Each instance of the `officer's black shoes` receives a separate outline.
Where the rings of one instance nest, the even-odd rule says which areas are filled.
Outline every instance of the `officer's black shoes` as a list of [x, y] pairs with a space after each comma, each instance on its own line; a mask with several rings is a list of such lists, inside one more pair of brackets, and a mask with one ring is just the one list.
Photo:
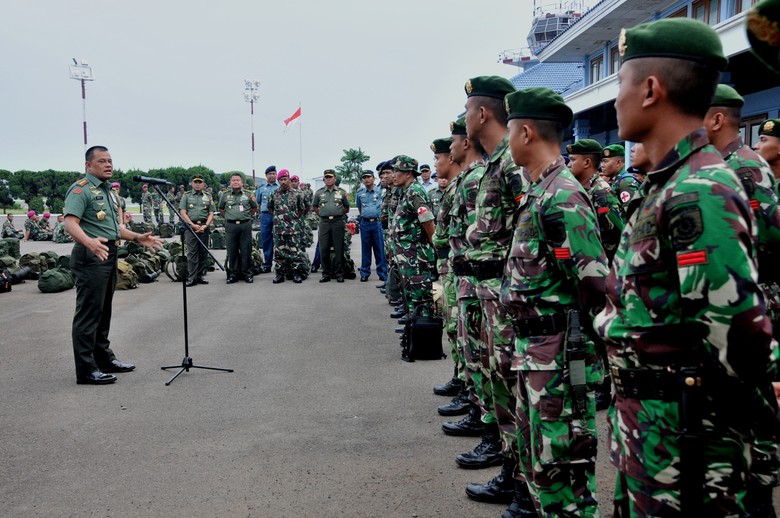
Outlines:
[[319, 282], [322, 283], [330, 282], [331, 278], [331, 277], [327, 275], [323, 275]]
[[302, 279], [300, 275], [296, 274], [294, 274], [292, 279], [294, 283], [298, 284], [302, 283]]
[[202, 278], [200, 278], [197, 280], [197, 284], [201, 284], [206, 285], [210, 282]]
[[342, 275], [340, 275], [336, 277], [336, 282], [341, 283], [345, 282], [344, 281], [344, 276]]
[[459, 421], [453, 422], [446, 422], [442, 423], [442, 429], [445, 434], [455, 436], [464, 436], [481, 437], [485, 430], [485, 426], [480, 419], [480, 409], [475, 405], [471, 404], [468, 415]]
[[465, 383], [456, 376], [452, 376], [454, 377], [446, 383], [441, 385], [437, 385], [433, 387], [433, 393], [437, 395], [446, 396], [452, 397], [457, 395], [460, 392]]
[[515, 483], [512, 477], [512, 473], [514, 466], [513, 462], [505, 460], [500, 473], [486, 484], [468, 484], [465, 491], [468, 497], [477, 501], [491, 503], [504, 503], [508, 504], [512, 502], [514, 498]]
[[394, 329], [395, 334], [396, 333], [401, 334], [405, 332], [405, 326], [399, 326]]
[[283, 272], [279, 271], [277, 271], [275, 277], [272, 282], [273, 284], [277, 284], [285, 282], [285, 276]]
[[610, 407], [611, 401], [611, 380], [608, 375], [603, 383], [596, 387], [595, 394], [596, 410], [604, 410]]
[[385, 288], [386, 286], [386, 282], [381, 282], [381, 283], [376, 285], [375, 287], [378, 289]]
[[245, 275], [244, 279], [246, 283], [253, 283], [253, 276], [250, 274], [246, 274], [248, 275]]
[[271, 267], [267, 266], [263, 266], [259, 268], [259, 273], [262, 274], [271, 273], [272, 269]]
[[409, 363], [415, 362], [415, 360], [408, 355], [408, 351], [407, 350], [403, 350], [402, 352], [401, 359], [403, 361]]
[[513, 500], [508, 508], [501, 514], [501, 518], [536, 518], [538, 515], [527, 485], [525, 482], [520, 483], [515, 481]]
[[87, 375], [77, 375], [77, 384], [83, 384], [100, 385], [113, 383], [118, 379], [114, 375], [101, 372], [102, 371], [97, 370]]
[[405, 308], [396, 309], [396, 310], [390, 314], [390, 317], [394, 319], [398, 319], [406, 314], [406, 310]]
[[380, 287], [380, 293], [385, 294], [386, 294], [386, 290], [383, 286], [381, 289]]
[[396, 299], [394, 300], [390, 300], [389, 303], [392, 306], [397, 306], [404, 303], [402, 299]]
[[129, 372], [135, 369], [135, 364], [125, 363], [115, 359], [109, 363], [100, 367], [102, 371], [106, 373]]
[[454, 416], [467, 414], [471, 406], [467, 390], [462, 390], [458, 395], [453, 398], [451, 402], [440, 406], [436, 409], [438, 413], [443, 416]]
[[361, 276], [360, 278], [360, 282], [367, 282], [368, 280], [368, 276]]
[[192, 287], [197, 285], [199, 283], [195, 280], [187, 280], [185, 283], [186, 287]]
[[504, 458], [501, 449], [501, 442], [497, 424], [492, 423], [485, 426], [486, 430], [482, 437], [482, 441], [471, 451], [457, 455], [455, 460], [459, 467], [466, 469], [481, 469], [501, 464]]
[[319, 269], [318, 267], [312, 266], [311, 269], [311, 273], [317, 273]]
[[226, 284], [232, 284], [238, 282], [238, 278], [235, 276], [228, 276], [227, 281], [226, 279]]

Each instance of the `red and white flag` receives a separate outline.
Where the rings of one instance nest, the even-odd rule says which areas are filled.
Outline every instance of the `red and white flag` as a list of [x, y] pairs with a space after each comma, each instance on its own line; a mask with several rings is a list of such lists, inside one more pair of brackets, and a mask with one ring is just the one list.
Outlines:
[[293, 115], [288, 118], [284, 120], [285, 127], [285, 131], [286, 131], [297, 122], [298, 122], [301, 116], [301, 108], [299, 105], [299, 108], [295, 111]]

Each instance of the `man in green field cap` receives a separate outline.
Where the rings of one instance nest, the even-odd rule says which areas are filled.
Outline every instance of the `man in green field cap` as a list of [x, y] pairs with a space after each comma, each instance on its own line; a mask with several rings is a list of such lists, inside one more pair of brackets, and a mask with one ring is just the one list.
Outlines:
[[627, 205], [634, 193], [639, 187], [640, 183], [633, 174], [626, 171], [625, 166], [625, 147], [617, 143], [603, 147], [602, 151], [601, 166], [601, 173], [608, 181], [610, 186], [624, 207]]
[[[626, 226], [606, 284], [607, 304], [593, 324], [607, 345], [611, 375], [616, 389], [615, 402], [609, 411], [611, 458], [618, 470], [615, 494], [615, 516], [744, 516], [745, 481], [750, 461], [745, 442], [754, 432], [754, 421], [770, 412], [763, 391], [769, 387], [767, 367], [772, 330], [757, 281], [752, 213], [744, 188], [710, 141], [703, 124], [722, 72], [728, 64], [718, 34], [705, 23], [674, 17], [622, 30], [618, 48], [623, 61], [619, 73], [619, 91], [615, 102], [620, 138], [642, 144], [654, 168], [628, 206]], [[763, 423], [772, 424], [771, 415]]]
[[757, 152], [769, 165], [776, 180], [780, 177], [780, 119], [768, 119], [761, 124], [759, 128], [759, 139], [755, 147]]

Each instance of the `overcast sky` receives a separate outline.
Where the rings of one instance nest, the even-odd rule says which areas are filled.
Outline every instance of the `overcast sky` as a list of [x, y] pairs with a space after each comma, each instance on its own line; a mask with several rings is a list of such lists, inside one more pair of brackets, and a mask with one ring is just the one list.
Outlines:
[[498, 63], [499, 52], [525, 46], [532, 13], [531, 0], [366, 0], [296, 1], [100, 0], [0, 0], [0, 44], [3, 60], [0, 95], [0, 170], [83, 170], [82, 106], [80, 84], [69, 77], [70, 58], [87, 59], [97, 80], [87, 83], [86, 109], [90, 144], [109, 146], [116, 167], [123, 169], [205, 165], [218, 173], [239, 169], [251, 175], [250, 106], [244, 99], [244, 79], [260, 80], [260, 98], [255, 107], [255, 166], [259, 177], [269, 163], [301, 174], [298, 126], [284, 133], [283, 121], [302, 105], [303, 178], [308, 179], [339, 163], [343, 149], [361, 147], [371, 158], [369, 166], [398, 154], [409, 154], [423, 163], [432, 161], [430, 141], [449, 134], [449, 124], [463, 108], [465, 79], [478, 75], [514, 76], [519, 69]]

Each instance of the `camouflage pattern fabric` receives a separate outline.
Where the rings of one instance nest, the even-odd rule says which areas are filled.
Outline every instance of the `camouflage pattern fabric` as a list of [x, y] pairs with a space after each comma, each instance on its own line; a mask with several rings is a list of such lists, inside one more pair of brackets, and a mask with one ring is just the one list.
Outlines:
[[609, 185], [617, 196], [625, 208], [634, 194], [640, 188], [640, 182], [634, 175], [624, 170], [621, 170], [612, 178]]
[[383, 196], [381, 211], [381, 217], [383, 224], [387, 226], [387, 230], [384, 234], [387, 267], [389, 271], [391, 266], [396, 264], [395, 257], [395, 243], [393, 231], [394, 220], [399, 197], [400, 197], [400, 189], [395, 187], [386, 190]]
[[435, 219], [439, 217], [438, 216], [445, 191], [441, 190], [438, 186], [436, 188], [428, 191], [428, 193], [432, 208]]
[[155, 218], [156, 220], [157, 226], [165, 222], [164, 219], [163, 208], [165, 204], [161, 196], [155, 191], [152, 195], [153, 205]]
[[434, 250], [421, 224], [432, 220], [433, 216], [427, 194], [418, 182], [412, 181], [408, 186], [399, 190], [400, 194], [395, 214], [392, 219], [393, 225], [391, 231], [395, 255], [402, 281], [402, 285], [407, 309], [410, 313], [418, 306], [422, 304], [432, 307], [432, 276], [435, 266], [435, 255]]
[[47, 232], [45, 233], [50, 233], [54, 230], [50, 227], [49, 220], [43, 217], [42, 217], [38, 220], [38, 224], [42, 231]]
[[4, 221], [2, 228], [2, 238], [12, 238], [21, 239], [25, 236], [23, 233], [15, 229], [11, 221]]
[[29, 229], [29, 239], [35, 241], [43, 241], [51, 239], [51, 234], [41, 229], [40, 225], [36, 222], [31, 219], [27, 219], [24, 224], [25, 235]]
[[[603, 379], [603, 364], [592, 340], [585, 341], [584, 372], [586, 411], [575, 413], [566, 344], [567, 331], [546, 335], [514, 338], [515, 353], [512, 369], [518, 371], [517, 424], [519, 433], [520, 462], [541, 516], [598, 516], [598, 507], [595, 496], [595, 467], [597, 443], [594, 390]], [[501, 288], [501, 301], [514, 320], [534, 318], [544, 315], [565, 315], [565, 310], [585, 308], [597, 311], [604, 307], [604, 283], [607, 273], [607, 261], [600, 240], [596, 213], [586, 192], [560, 159], [543, 172], [524, 197], [516, 215], [517, 221]]]
[[[647, 371], [657, 371], [683, 364], [690, 357], [715, 364], [712, 372], [724, 371], [720, 378], [710, 380], [709, 391], [714, 391], [734, 377], [751, 386], [764, 384], [772, 327], [765, 314], [753, 258], [755, 237], [748, 200], [738, 180], [700, 129], [685, 137], [657, 164], [658, 171], [651, 172], [629, 207], [628, 220], [606, 284], [607, 306], [595, 319], [595, 327], [606, 342], [611, 370], [630, 368]], [[680, 413], [677, 401], [630, 398], [617, 394], [615, 403], [609, 412], [611, 458], [624, 482], [616, 487], [615, 505], [634, 515], [653, 516], [676, 515], [680, 508]], [[708, 393], [700, 410], [703, 416], [704, 501], [699, 510], [702, 516], [743, 515], [744, 479], [749, 459], [741, 428], [751, 420], [725, 414], [740, 411], [747, 406], [745, 400], [723, 401], [723, 390], [716, 397]]]
[[596, 173], [592, 178], [585, 183], [584, 187], [597, 213], [601, 240], [607, 259], [610, 264], [617, 248], [625, 223], [625, 213], [622, 205], [607, 182]]
[[299, 237], [300, 229], [299, 222], [303, 217], [305, 210], [305, 203], [302, 195], [299, 191], [289, 188], [285, 190], [278, 188], [269, 196], [267, 204], [268, 209], [273, 215], [274, 251], [274, 261], [276, 272], [299, 274], [306, 273], [299, 249]]
[[[433, 194], [440, 193], [438, 211], [436, 218], [436, 225], [432, 241], [437, 253], [436, 265], [437, 271], [443, 287], [444, 316], [444, 330], [447, 335], [450, 347], [451, 357], [455, 363], [458, 378], [465, 380], [465, 354], [462, 348], [458, 348], [457, 333], [457, 296], [456, 279], [450, 268], [449, 257], [450, 252], [449, 235], [450, 220], [453, 206], [454, 194], [457, 188], [457, 178], [446, 186], [444, 191], [437, 190], [429, 193], [433, 200]], [[441, 256], [446, 253], [446, 257]]]
[[153, 221], [152, 216], [154, 201], [151, 192], [147, 191], [142, 194], [141, 202], [143, 215], [143, 220], [145, 224], [154, 225]]
[[53, 232], [52, 240], [57, 243], [68, 243], [74, 241], [73, 237], [65, 230], [64, 222], [58, 223]]

